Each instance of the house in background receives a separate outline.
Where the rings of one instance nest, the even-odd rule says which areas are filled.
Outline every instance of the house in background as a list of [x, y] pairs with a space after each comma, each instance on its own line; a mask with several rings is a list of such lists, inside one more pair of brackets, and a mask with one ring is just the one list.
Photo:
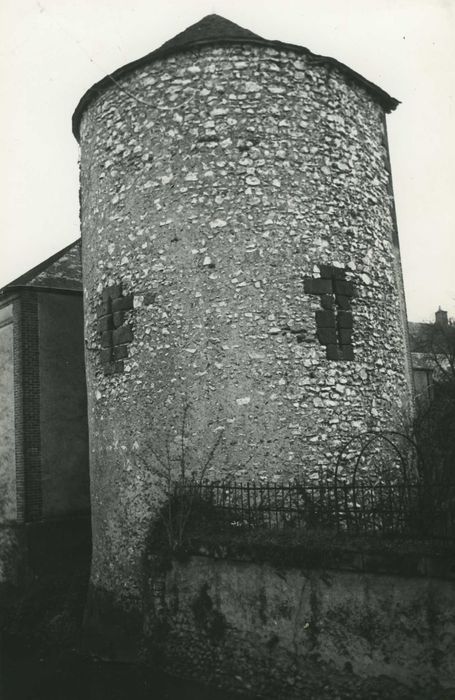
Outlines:
[[435, 323], [424, 323], [408, 322], [408, 328], [412, 362], [413, 376], [416, 400], [425, 401], [433, 398], [435, 382], [442, 380], [450, 365], [450, 361], [454, 361], [455, 345], [455, 327], [449, 323], [448, 312], [439, 308], [435, 313]]
[[15, 580], [19, 560], [27, 564], [38, 555], [33, 549], [42, 545], [52, 549], [52, 530], [62, 544], [66, 548], [65, 531], [70, 539], [79, 528], [74, 520], [86, 521], [90, 509], [86, 391], [83, 337], [83, 315], [80, 241], [76, 241], [0, 290], [0, 387], [2, 398], [0, 405], [0, 582]]

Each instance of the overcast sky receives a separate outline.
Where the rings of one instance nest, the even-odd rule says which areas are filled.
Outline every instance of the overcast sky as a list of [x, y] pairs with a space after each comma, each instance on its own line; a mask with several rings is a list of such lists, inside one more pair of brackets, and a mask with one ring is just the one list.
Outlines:
[[1, 242], [0, 287], [79, 237], [78, 204], [78, 146], [71, 133], [71, 115], [80, 97], [92, 84], [120, 66], [147, 53], [205, 15], [215, 12], [265, 37], [303, 45], [315, 53], [332, 56], [367, 77], [403, 103], [387, 118], [408, 312], [410, 320], [430, 320], [439, 304], [455, 317], [455, 0], [223, 0], [214, 1], [194, 0], [1, 0], [0, 8], [2, 33], [0, 96], [1, 201], [0, 212]]

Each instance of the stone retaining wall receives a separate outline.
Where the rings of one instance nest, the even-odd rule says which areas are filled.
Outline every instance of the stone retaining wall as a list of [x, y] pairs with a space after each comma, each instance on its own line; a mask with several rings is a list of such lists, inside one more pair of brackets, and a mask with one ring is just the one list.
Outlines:
[[452, 581], [423, 577], [407, 577], [327, 570], [279, 569], [269, 565], [193, 556], [184, 562], [174, 560], [160, 587], [151, 586], [149, 602], [149, 633], [158, 623], [159, 631], [156, 640], [161, 649], [163, 663], [170, 672], [198, 678], [213, 684], [245, 691], [252, 690], [263, 697], [325, 697], [321, 690], [326, 687], [342, 688], [347, 671], [364, 678], [389, 677], [407, 685], [455, 687], [455, 659], [452, 652], [455, 644], [455, 589]]

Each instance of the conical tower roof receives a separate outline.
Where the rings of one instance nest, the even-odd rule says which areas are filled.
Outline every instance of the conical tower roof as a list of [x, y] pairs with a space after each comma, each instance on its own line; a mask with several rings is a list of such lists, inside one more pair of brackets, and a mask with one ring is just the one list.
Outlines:
[[124, 75], [153, 61], [177, 53], [208, 45], [249, 44], [267, 46], [282, 50], [290, 50], [300, 54], [304, 54], [315, 61], [335, 66], [343, 72], [349, 79], [362, 85], [383, 108], [388, 113], [397, 107], [399, 101], [389, 95], [384, 91], [345, 65], [332, 58], [314, 54], [308, 49], [301, 46], [274, 40], [268, 40], [216, 14], [206, 16], [177, 35], [152, 52], [143, 57], [125, 65], [92, 86], [84, 95], [80, 101], [73, 115], [73, 133], [79, 140], [79, 128], [82, 115], [90, 102], [105, 90], [113, 86]]
[[206, 16], [196, 23], [192, 25], [162, 45], [158, 51], [176, 51], [185, 49], [199, 43], [213, 43], [221, 41], [232, 42], [237, 42], [240, 40], [254, 40], [265, 41], [260, 36], [216, 14], [212, 14]]

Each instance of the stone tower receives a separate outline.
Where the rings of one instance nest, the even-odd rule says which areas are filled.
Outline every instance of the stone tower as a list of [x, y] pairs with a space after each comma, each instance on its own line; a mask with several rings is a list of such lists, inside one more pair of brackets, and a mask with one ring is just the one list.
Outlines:
[[81, 144], [81, 204], [94, 546], [92, 584], [131, 604], [140, 599], [140, 562], [147, 530], [165, 496], [169, 477], [183, 474], [219, 479], [282, 481], [333, 470], [338, 450], [356, 431], [394, 427], [410, 401], [410, 375], [405, 326], [405, 310], [384, 115], [398, 105], [396, 100], [336, 60], [317, 56], [302, 47], [264, 39], [212, 14], [143, 58], [125, 66], [92, 87], [82, 99], [74, 115], [74, 131]]

